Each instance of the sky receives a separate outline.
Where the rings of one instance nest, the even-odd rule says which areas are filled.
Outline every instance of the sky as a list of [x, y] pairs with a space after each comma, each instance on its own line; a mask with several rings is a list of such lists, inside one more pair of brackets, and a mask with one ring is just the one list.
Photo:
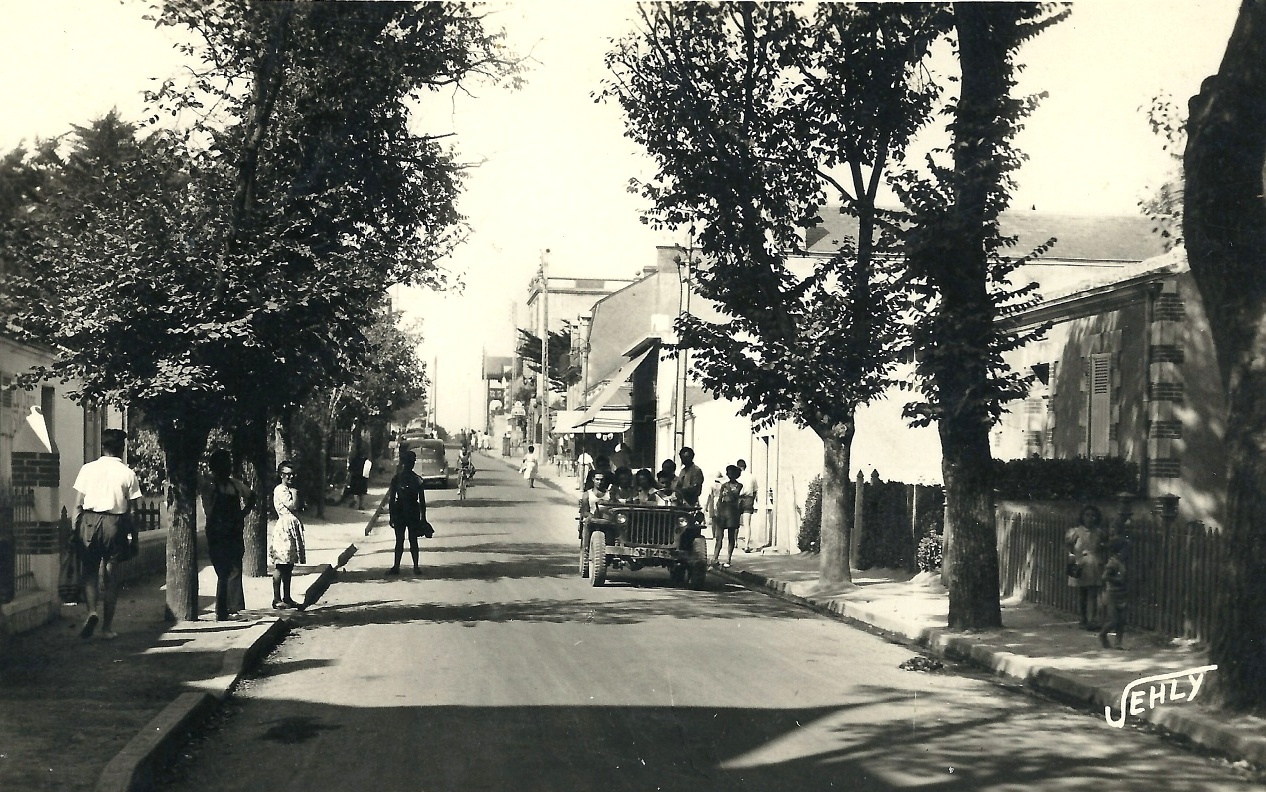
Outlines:
[[[460, 207], [472, 229], [470, 239], [445, 265], [465, 286], [459, 293], [394, 289], [396, 304], [423, 324], [423, 357], [434, 368], [439, 423], [454, 428], [481, 422], [479, 369], [482, 356], [512, 353], [514, 304], [524, 299], [529, 282], [545, 255], [551, 274], [566, 277], [630, 277], [655, 260], [655, 245], [678, 241], [640, 223], [641, 202], [626, 191], [629, 178], [651, 176], [650, 164], [625, 137], [618, 107], [592, 100], [606, 71], [602, 60], [611, 40], [631, 30], [634, 4], [615, 0], [502, 0], [490, 4], [489, 24], [505, 29], [511, 50], [532, 56], [521, 91], [487, 84], [429, 100], [417, 115], [416, 128], [434, 134], [453, 132], [460, 161], [481, 164], [470, 170]], [[1019, 174], [1013, 205], [1043, 212], [1104, 215], [1137, 213], [1137, 201], [1166, 179], [1170, 162], [1139, 109], [1164, 92], [1182, 105], [1217, 68], [1238, 7], [1238, 0], [1080, 0], [1069, 19], [1024, 46], [1019, 91], [1049, 93], [1016, 142], [1029, 158]], [[137, 0], [0, 0], [0, 151], [39, 137], [54, 137], [115, 107], [128, 119], [141, 117], [140, 93], [156, 78], [179, 75], [183, 66], [172, 35], [141, 19], [148, 4]]]

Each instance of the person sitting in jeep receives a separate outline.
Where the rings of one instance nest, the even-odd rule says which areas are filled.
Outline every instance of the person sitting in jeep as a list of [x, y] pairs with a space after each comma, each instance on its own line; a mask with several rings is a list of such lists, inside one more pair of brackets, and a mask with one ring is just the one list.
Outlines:
[[627, 467], [621, 467], [616, 469], [610, 495], [612, 501], [627, 503], [633, 503], [638, 497], [638, 490], [635, 483], [632, 470]]
[[592, 486], [582, 493], [579, 504], [581, 516], [586, 517], [593, 513], [598, 503], [610, 501], [610, 486], [611, 482], [610, 475], [605, 471], [597, 470], [592, 473]]

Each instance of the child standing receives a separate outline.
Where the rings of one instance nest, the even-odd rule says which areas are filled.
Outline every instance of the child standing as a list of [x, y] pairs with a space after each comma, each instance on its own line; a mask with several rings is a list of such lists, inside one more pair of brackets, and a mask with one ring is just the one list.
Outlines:
[[1113, 537], [1108, 544], [1108, 559], [1103, 571], [1103, 592], [1102, 596], [1104, 617], [1103, 624], [1099, 632], [1100, 643], [1105, 648], [1109, 648], [1107, 633], [1115, 629], [1116, 633], [1115, 649], [1123, 649], [1124, 621], [1127, 591], [1126, 569], [1124, 559], [1126, 552], [1126, 540], [1122, 537]]

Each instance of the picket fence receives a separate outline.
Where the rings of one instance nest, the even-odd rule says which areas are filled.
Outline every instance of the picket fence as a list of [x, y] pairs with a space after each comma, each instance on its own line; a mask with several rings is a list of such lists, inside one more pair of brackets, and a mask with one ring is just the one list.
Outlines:
[[[1132, 516], [1129, 541], [1127, 625], [1131, 628], [1153, 630], [1169, 636], [1208, 640], [1214, 604], [1216, 570], [1220, 567], [1221, 542], [1213, 530], [1198, 522], [1182, 524], [1151, 513], [1137, 513]], [[1077, 521], [1077, 506], [1069, 504], [1003, 504], [998, 506], [997, 521], [1001, 593], [1003, 599], [1014, 597], [1076, 613], [1076, 593], [1065, 574], [1067, 555], [1065, 534]], [[1111, 520], [1115, 512], [1104, 506], [1105, 520]]]

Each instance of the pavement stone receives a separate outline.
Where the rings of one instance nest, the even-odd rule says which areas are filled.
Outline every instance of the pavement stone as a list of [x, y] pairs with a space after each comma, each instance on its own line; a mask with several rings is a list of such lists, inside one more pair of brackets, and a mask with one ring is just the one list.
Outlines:
[[[937, 575], [912, 575], [904, 570], [852, 570], [853, 585], [829, 589], [819, 587], [818, 554], [736, 552], [729, 568], [714, 568], [711, 573], [813, 610], [874, 630], [935, 655], [968, 662], [1019, 684], [1032, 691], [1106, 716], [1106, 707], [1117, 720], [1123, 692], [1133, 680], [1209, 665], [1206, 648], [1148, 632], [1126, 633], [1124, 651], [1101, 648], [1096, 632], [1080, 629], [1075, 615], [1015, 599], [1003, 601], [1003, 629], [965, 632], [948, 629], [948, 596]], [[1195, 703], [1160, 705], [1137, 717], [1231, 759], [1266, 767], [1266, 718], [1207, 709], [1198, 697]], [[553, 476], [549, 465], [542, 465], [538, 479], [570, 495], [575, 490], [574, 479]]]

